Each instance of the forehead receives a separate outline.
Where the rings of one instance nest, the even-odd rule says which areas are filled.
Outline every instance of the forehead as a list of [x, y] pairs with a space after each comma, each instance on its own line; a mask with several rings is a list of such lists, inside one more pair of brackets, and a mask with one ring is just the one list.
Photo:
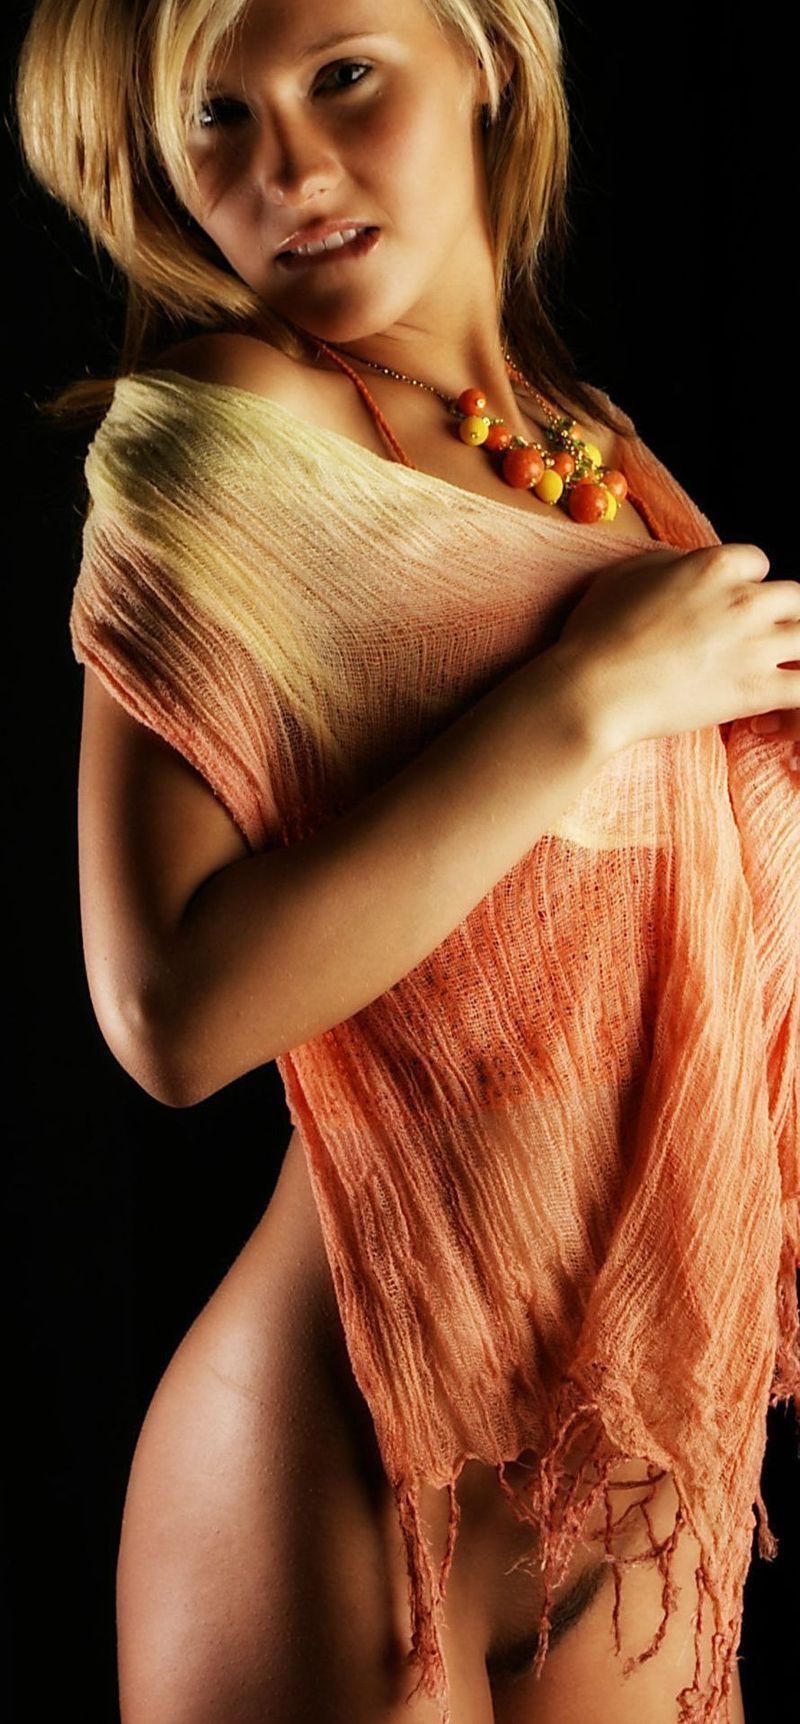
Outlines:
[[254, 46], [262, 45], [275, 54], [310, 51], [326, 45], [335, 38], [361, 34], [401, 33], [433, 23], [425, 0], [249, 0], [240, 13], [234, 28], [235, 37]]
[[233, 69], [237, 64], [255, 57], [268, 59], [271, 65], [290, 68], [353, 37], [389, 38], [428, 49], [443, 42], [443, 32], [424, 0], [251, 0], [212, 56], [213, 67]]

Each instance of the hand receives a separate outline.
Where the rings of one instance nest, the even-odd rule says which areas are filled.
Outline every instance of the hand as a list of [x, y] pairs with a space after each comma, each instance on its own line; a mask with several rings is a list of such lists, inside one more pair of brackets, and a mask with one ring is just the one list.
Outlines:
[[[640, 741], [776, 712], [780, 728], [791, 708], [794, 725], [800, 712], [800, 585], [794, 580], [766, 580], [770, 562], [759, 546], [734, 542], [700, 547], [687, 554], [667, 545], [599, 569], [570, 613], [554, 647], [584, 704], [595, 735], [613, 753]], [[798, 731], [789, 736], [793, 755]]]
[[751, 730], [771, 741], [791, 741], [794, 745], [789, 753], [788, 764], [791, 770], [800, 775], [800, 709], [775, 710], [754, 716], [749, 722]]

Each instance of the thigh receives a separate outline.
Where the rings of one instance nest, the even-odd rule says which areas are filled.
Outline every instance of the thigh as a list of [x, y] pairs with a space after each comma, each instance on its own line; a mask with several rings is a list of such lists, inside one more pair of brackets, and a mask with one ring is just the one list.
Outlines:
[[[385, 1479], [382, 1493], [375, 1470], [377, 1452], [364, 1458], [372, 1427], [368, 1414], [358, 1422], [329, 1377], [327, 1356], [319, 1348], [312, 1305], [304, 1305], [303, 1288], [264, 1275], [262, 1266], [257, 1300], [215, 1298], [178, 1349], [151, 1403], [134, 1456], [125, 1504], [117, 1576], [118, 1657], [122, 1724], [379, 1724], [439, 1724], [439, 1708], [421, 1696], [405, 1704], [414, 1684], [404, 1659], [410, 1647], [407, 1589], [402, 1541]], [[458, 1615], [456, 1581], [445, 1646], [455, 1724], [494, 1724], [482, 1641]]]
[[[617, 1657], [612, 1619], [615, 1591], [611, 1568], [589, 1611], [547, 1655], [538, 1680], [530, 1672], [493, 1688], [495, 1724], [587, 1724], [678, 1724], [677, 1693], [694, 1681], [694, 1627], [691, 1618], [698, 1604], [694, 1575], [700, 1556], [698, 1543], [684, 1525], [677, 1539], [672, 1575], [680, 1594], [657, 1653], [625, 1677], [622, 1672], [625, 1659], [649, 1646], [662, 1618], [663, 1576], [654, 1560], [628, 1571], [621, 1582], [620, 1623], [621, 1657]], [[670, 1490], [651, 1517], [657, 1538], [666, 1538], [673, 1529], [678, 1499], [670, 1480]], [[714, 1724], [745, 1724], [740, 1679], [735, 1670], [727, 1714], [723, 1705]], [[710, 1669], [712, 1623], [709, 1603], [705, 1600], [701, 1676], [706, 1677]]]

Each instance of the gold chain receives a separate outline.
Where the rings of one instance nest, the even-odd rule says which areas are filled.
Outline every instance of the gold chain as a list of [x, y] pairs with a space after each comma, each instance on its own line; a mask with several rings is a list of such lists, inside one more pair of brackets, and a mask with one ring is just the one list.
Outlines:
[[[362, 355], [355, 355], [336, 347], [346, 357], [358, 360], [385, 375], [423, 389], [434, 394], [449, 406], [451, 411], [457, 407], [457, 398], [451, 397], [434, 386], [368, 359]], [[554, 411], [551, 405], [546, 399], [524, 376], [514, 363], [510, 354], [506, 351], [503, 357], [515, 374], [516, 379], [524, 385], [536, 398], [547, 414], [551, 424], [555, 427], [564, 416]], [[336, 345], [329, 342], [330, 347]]]

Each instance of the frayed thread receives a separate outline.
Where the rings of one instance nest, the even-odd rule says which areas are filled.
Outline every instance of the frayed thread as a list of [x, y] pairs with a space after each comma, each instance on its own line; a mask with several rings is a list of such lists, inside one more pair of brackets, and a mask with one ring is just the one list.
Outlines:
[[[537, 1538], [537, 1566], [543, 1575], [544, 1601], [538, 1630], [539, 1642], [532, 1672], [539, 1679], [548, 1652], [554, 1593], [560, 1585], [592, 1508], [602, 1496], [605, 1510], [604, 1557], [614, 1568], [615, 1598], [613, 1616], [615, 1655], [622, 1658], [620, 1630], [621, 1582], [625, 1570], [656, 1561], [662, 1577], [662, 1616], [647, 1648], [623, 1661], [624, 1677], [658, 1653], [679, 1596], [673, 1577], [673, 1563], [681, 1531], [686, 1526], [704, 1553], [695, 1571], [698, 1602], [691, 1619], [695, 1637], [693, 1681], [678, 1694], [678, 1724], [729, 1724], [729, 1705], [741, 1628], [742, 1592], [750, 1557], [750, 1529], [733, 1534], [724, 1567], [708, 1558], [679, 1475], [671, 1473], [679, 1502], [669, 1536], [656, 1539], [649, 1509], [666, 1468], [609, 1444], [600, 1407], [570, 1378], [563, 1383], [554, 1417], [555, 1435], [541, 1458], [530, 1465], [525, 1486], [516, 1490], [505, 1476], [508, 1459], [494, 1460], [500, 1486], [518, 1520], [530, 1523]], [[448, 1481], [449, 1507], [446, 1547], [437, 1577], [430, 1547], [421, 1527], [419, 1482], [405, 1478], [393, 1490], [405, 1544], [413, 1641], [406, 1661], [421, 1672], [407, 1702], [424, 1693], [440, 1706], [441, 1724], [451, 1724], [450, 1692], [441, 1634], [442, 1610], [460, 1519], [455, 1478]], [[611, 1547], [635, 1512], [647, 1530], [649, 1549], [622, 1557]], [[777, 1549], [760, 1489], [755, 1498], [759, 1519], [759, 1554], [771, 1561]], [[637, 1459], [647, 1468], [646, 1477], [618, 1482], [608, 1477], [615, 1465]], [[701, 1676], [701, 1657], [706, 1608], [712, 1615], [711, 1668], [704, 1687]], [[611, 1493], [646, 1487], [648, 1492], [614, 1520]], [[590, 1440], [575, 1471], [566, 1464], [571, 1445], [582, 1437]], [[531, 1565], [523, 1556], [515, 1566]]]
[[798, 1200], [794, 1198], [791, 1205], [794, 1221], [793, 1227], [789, 1222], [790, 1204], [785, 1204], [785, 1223], [778, 1276], [777, 1297], [778, 1341], [773, 1379], [769, 1397], [770, 1407], [785, 1401], [792, 1402], [797, 1420], [800, 1425], [800, 1302], [798, 1298], [797, 1269], [800, 1258], [800, 1219], [798, 1215]]
[[[621, 1581], [626, 1570], [656, 1561], [662, 1576], [662, 1615], [657, 1628], [645, 1650], [624, 1659], [623, 1676], [627, 1676], [658, 1653], [679, 1595], [673, 1578], [673, 1563], [681, 1530], [685, 1525], [704, 1548], [677, 1474], [672, 1475], [679, 1503], [671, 1533], [659, 1542], [648, 1511], [665, 1471], [647, 1461], [647, 1478], [614, 1482], [608, 1475], [622, 1461], [642, 1459], [638, 1454], [614, 1448], [597, 1458], [606, 1435], [598, 1402], [577, 1399], [582, 1390], [571, 1379], [564, 1382], [555, 1416], [556, 1435], [541, 1461], [533, 1467], [527, 1508], [542, 1541], [539, 1562], [543, 1575], [544, 1599], [533, 1675], [539, 1679], [549, 1645], [550, 1618], [554, 1591], [560, 1584], [590, 1511], [602, 1494], [605, 1510], [604, 1546], [606, 1560], [613, 1565], [615, 1593], [613, 1620], [615, 1656], [622, 1658], [620, 1631]], [[692, 1685], [678, 1693], [678, 1724], [717, 1724], [730, 1717], [726, 1702], [731, 1691], [742, 1613], [722, 1623], [721, 1594], [729, 1590], [729, 1575], [712, 1578], [707, 1561], [703, 1558], [695, 1572], [699, 1606], [693, 1616], [695, 1661]], [[647, 1530], [649, 1550], [626, 1556], [615, 1554], [610, 1543], [635, 1513]], [[701, 1685], [701, 1660], [704, 1599], [710, 1600], [716, 1631], [712, 1637], [712, 1666], [705, 1690]], [[613, 1520], [611, 1492], [641, 1487], [650, 1485], [644, 1497], [629, 1504], [617, 1521]], [[576, 1471], [567, 1466], [567, 1454], [572, 1444], [587, 1433], [594, 1436]], [[578, 1502], [592, 1469], [600, 1474]], [[566, 1482], [567, 1490], [563, 1504], [558, 1501]]]
[[454, 1553], [461, 1511], [456, 1492], [456, 1480], [447, 1482], [449, 1506], [446, 1548], [437, 1580], [435, 1575], [428, 1544], [421, 1531], [419, 1486], [404, 1480], [392, 1487], [405, 1546], [411, 1617], [412, 1643], [406, 1662], [420, 1666], [420, 1677], [408, 1696], [407, 1705], [420, 1693], [435, 1700], [441, 1708], [441, 1724], [451, 1724], [449, 1684], [440, 1632], [443, 1602]]

